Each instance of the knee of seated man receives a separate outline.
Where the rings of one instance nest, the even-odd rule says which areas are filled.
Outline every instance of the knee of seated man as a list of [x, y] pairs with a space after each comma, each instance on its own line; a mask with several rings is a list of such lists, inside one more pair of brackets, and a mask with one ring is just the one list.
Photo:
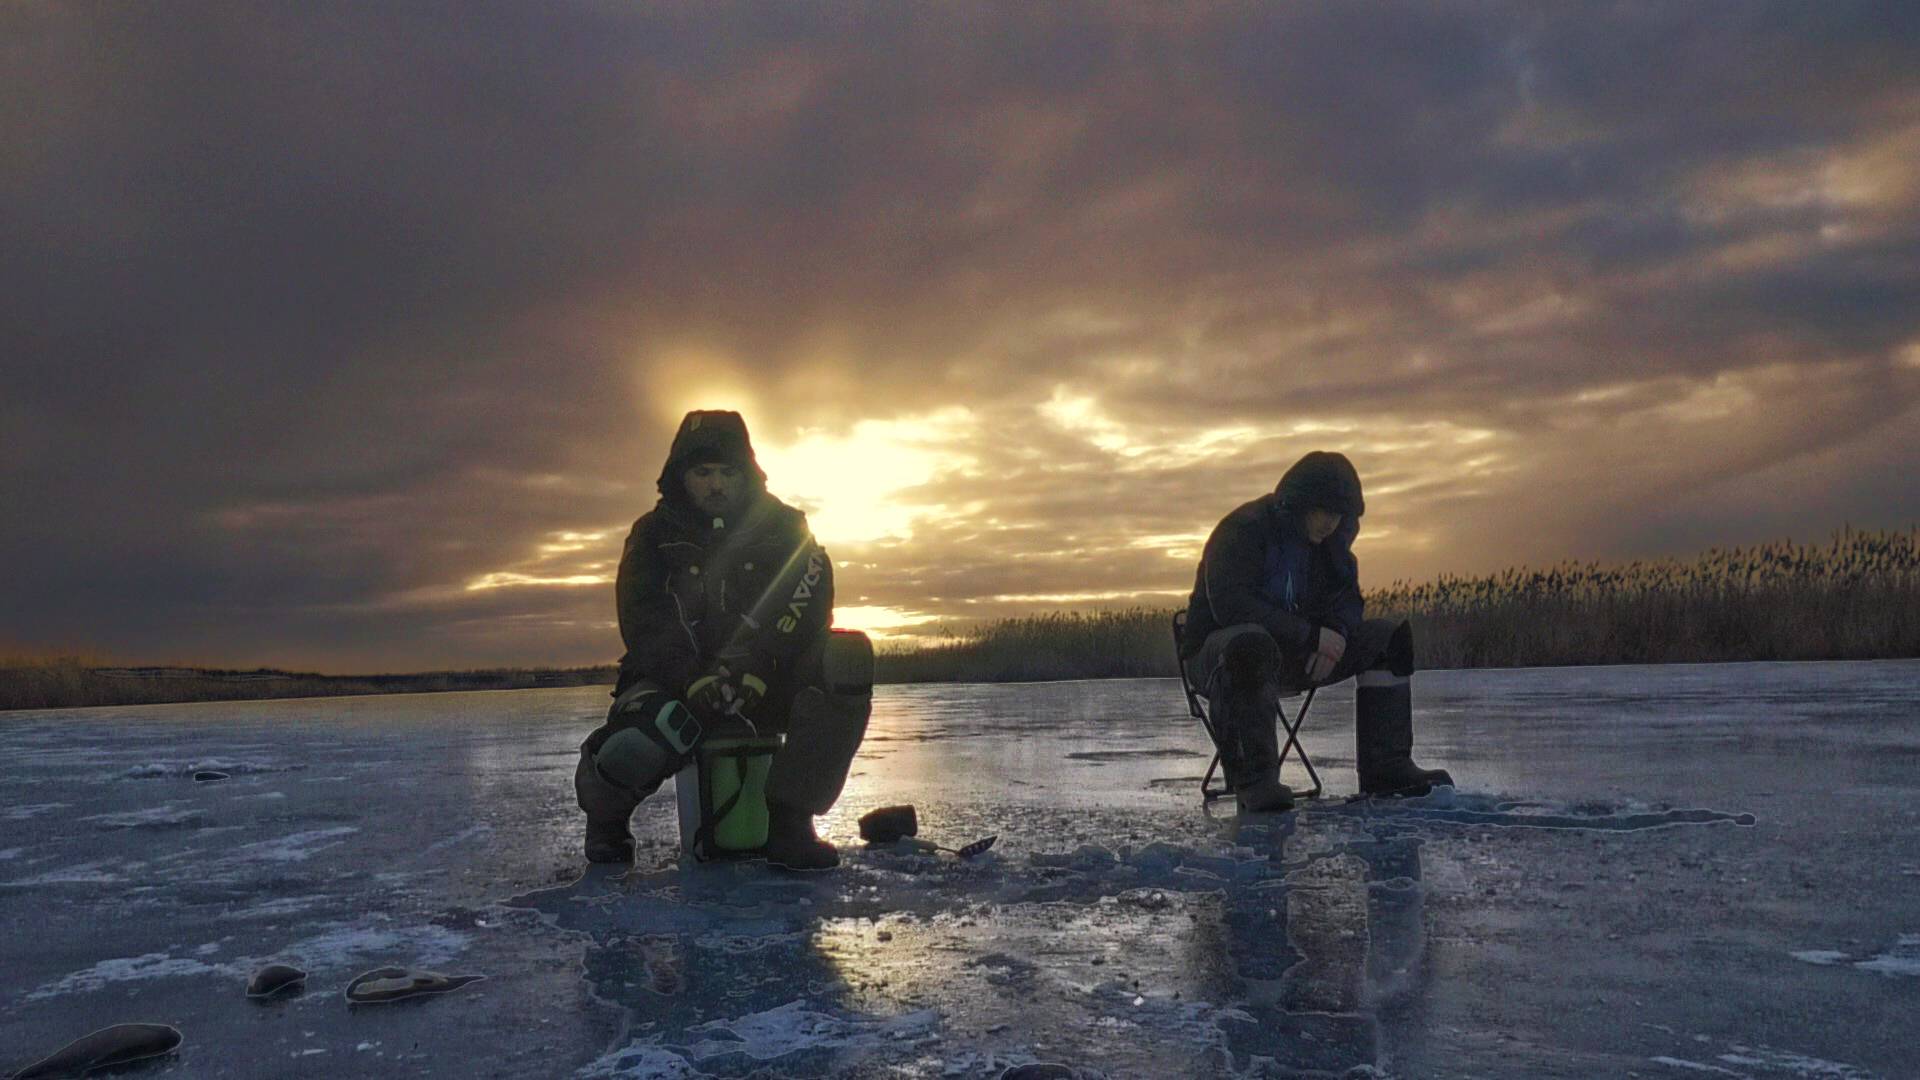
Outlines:
[[610, 734], [593, 756], [594, 768], [601, 778], [643, 799], [651, 794], [680, 768], [684, 758], [636, 727], [624, 727]]
[[595, 768], [602, 778], [645, 798], [681, 767], [698, 733], [685, 706], [663, 691], [649, 687], [637, 687], [617, 699], [608, 717], [605, 734], [592, 754]]
[[1385, 665], [1394, 675], [1402, 677], [1410, 676], [1415, 670], [1415, 658], [1411, 623], [1403, 620], [1395, 626], [1384, 654]]
[[822, 649], [821, 661], [823, 689], [828, 695], [839, 697], [870, 698], [875, 674], [875, 653], [869, 637], [863, 632], [851, 630], [834, 630], [829, 633]]
[[1235, 674], [1261, 674], [1278, 663], [1280, 656], [1279, 646], [1270, 633], [1258, 627], [1224, 631], [1231, 635], [1225, 642], [1221, 652], [1222, 662]]

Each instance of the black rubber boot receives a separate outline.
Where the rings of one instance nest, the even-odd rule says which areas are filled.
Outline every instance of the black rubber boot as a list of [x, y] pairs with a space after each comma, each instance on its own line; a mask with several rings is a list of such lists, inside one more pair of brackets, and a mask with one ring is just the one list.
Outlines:
[[1453, 785], [1452, 777], [1443, 769], [1423, 769], [1412, 761], [1411, 692], [1408, 678], [1379, 670], [1362, 671], [1356, 691], [1356, 756], [1361, 792], [1368, 795], [1425, 796], [1436, 785]]
[[[1270, 674], [1279, 661], [1270, 636], [1246, 634], [1229, 643], [1217, 668], [1210, 674], [1207, 690], [1209, 716], [1216, 735], [1226, 786], [1234, 792], [1276, 783], [1280, 765], [1275, 693]], [[1291, 791], [1286, 794], [1291, 806]]]
[[592, 863], [632, 863], [635, 851], [634, 842], [625, 820], [596, 821], [590, 817], [587, 824], [584, 846], [585, 857]]
[[823, 870], [839, 865], [839, 856], [834, 846], [818, 837], [814, 830], [813, 815], [803, 809], [776, 803], [768, 803], [768, 839], [764, 850], [770, 862], [791, 870]]
[[1239, 809], [1251, 813], [1285, 811], [1293, 808], [1295, 799], [1293, 791], [1275, 778], [1256, 780], [1237, 789], [1234, 793]]

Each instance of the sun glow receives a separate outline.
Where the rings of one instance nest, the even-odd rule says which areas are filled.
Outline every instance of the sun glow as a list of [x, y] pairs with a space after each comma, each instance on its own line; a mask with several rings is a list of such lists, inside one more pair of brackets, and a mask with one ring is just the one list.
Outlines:
[[806, 511], [813, 534], [824, 544], [853, 544], [911, 537], [915, 520], [945, 511], [942, 505], [896, 497], [947, 472], [971, 469], [975, 459], [952, 448], [975, 424], [970, 410], [957, 407], [923, 415], [892, 420], [862, 420], [843, 436], [804, 428], [795, 442], [784, 445], [756, 439], [758, 461], [769, 478], [769, 488], [783, 500]]
[[835, 628], [863, 631], [876, 641], [899, 636], [897, 631], [935, 621], [936, 616], [912, 613], [885, 606], [859, 605], [852, 606], [836, 605], [833, 614]]

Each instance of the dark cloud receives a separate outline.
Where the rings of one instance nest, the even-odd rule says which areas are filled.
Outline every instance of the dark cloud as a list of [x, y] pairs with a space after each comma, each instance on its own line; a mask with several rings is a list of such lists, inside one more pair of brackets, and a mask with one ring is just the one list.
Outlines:
[[[1371, 576], [1416, 576], [1571, 555], [1603, 558], [1914, 519], [1906, 445], [1920, 382], [1920, 16], [1894, 4], [1578, 5], [860, 6], [655, 6], [15, 5], [0, 13], [0, 366], [1, 640], [86, 644], [132, 657], [363, 667], [606, 660], [616, 653], [605, 586], [555, 583], [603, 576], [628, 522], [652, 502], [652, 480], [678, 409], [720, 398], [750, 403], [757, 440], [778, 450], [892, 421], [883, 449], [920, 424], [938, 464], [889, 495], [912, 535], [841, 540], [843, 595], [873, 607], [956, 618], [1167, 597], [1189, 581], [1193, 538], [1315, 446], [1348, 450], [1376, 492], [1361, 545]], [[775, 491], [819, 488], [813, 478], [774, 476]]]

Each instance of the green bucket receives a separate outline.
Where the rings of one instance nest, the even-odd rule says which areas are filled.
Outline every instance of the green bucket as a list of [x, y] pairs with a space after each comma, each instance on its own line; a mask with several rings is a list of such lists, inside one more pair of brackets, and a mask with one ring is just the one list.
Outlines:
[[742, 857], [758, 853], [768, 840], [768, 813], [764, 788], [774, 755], [784, 744], [782, 735], [710, 737], [697, 747], [694, 761], [676, 776], [676, 788], [683, 850], [700, 861]]

